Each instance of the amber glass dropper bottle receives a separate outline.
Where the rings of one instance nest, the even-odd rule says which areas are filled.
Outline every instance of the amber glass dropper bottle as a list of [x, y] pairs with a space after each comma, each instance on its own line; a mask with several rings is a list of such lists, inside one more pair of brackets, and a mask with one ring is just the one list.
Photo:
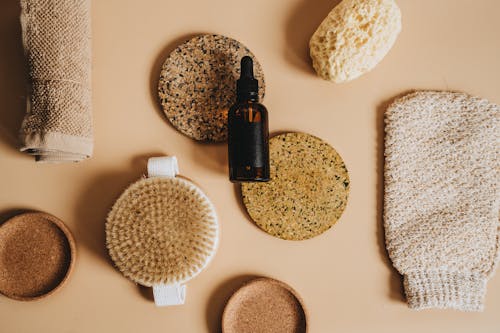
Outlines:
[[228, 149], [230, 180], [233, 182], [262, 182], [269, 181], [270, 176], [269, 159], [269, 148], [268, 115], [267, 109], [263, 105], [259, 103], [258, 90], [258, 80], [254, 79], [253, 68], [253, 61], [251, 57], [246, 56], [241, 59], [241, 71], [239, 80], [237, 80], [237, 99], [236, 104], [231, 107], [228, 114]]

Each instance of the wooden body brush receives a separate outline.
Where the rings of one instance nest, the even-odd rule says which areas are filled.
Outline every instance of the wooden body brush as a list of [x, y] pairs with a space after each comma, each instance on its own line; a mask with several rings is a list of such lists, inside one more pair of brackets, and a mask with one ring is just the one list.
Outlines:
[[148, 160], [148, 177], [133, 183], [117, 200], [108, 216], [106, 226], [106, 242], [109, 253], [117, 268], [128, 278], [141, 285], [152, 287], [156, 305], [161, 306], [183, 304], [185, 300], [185, 283], [201, 272], [207, 265], [215, 253], [219, 235], [217, 219], [214, 207], [206, 195], [196, 185], [185, 179], [176, 177], [178, 170], [177, 159], [173, 157], [155, 157]]

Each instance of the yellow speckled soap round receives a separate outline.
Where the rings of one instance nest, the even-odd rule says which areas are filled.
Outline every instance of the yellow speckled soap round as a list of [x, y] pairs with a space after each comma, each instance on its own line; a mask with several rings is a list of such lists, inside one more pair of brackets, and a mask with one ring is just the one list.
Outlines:
[[343, 213], [347, 203], [349, 192], [349, 177], [345, 164], [336, 150], [323, 140], [309, 134], [292, 132], [283, 134], [273, 137], [270, 141], [270, 161], [271, 181], [264, 183], [242, 183], [242, 196], [244, 204], [250, 216], [260, 228], [273, 236], [288, 240], [302, 240], [314, 237], [324, 232], [333, 226]]

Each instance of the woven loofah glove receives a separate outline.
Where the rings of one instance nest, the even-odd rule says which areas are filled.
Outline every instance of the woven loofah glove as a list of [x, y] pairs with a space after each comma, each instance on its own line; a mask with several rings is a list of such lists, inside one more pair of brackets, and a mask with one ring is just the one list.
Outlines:
[[482, 99], [461, 93], [424, 91], [410, 94], [398, 99], [390, 105], [386, 113], [385, 168], [385, 229], [387, 250], [395, 268], [404, 276], [404, 287], [409, 306], [414, 309], [437, 308], [452, 308], [464, 311], [482, 311], [487, 281], [495, 269], [498, 257], [499, 239], [499, 155], [500, 117], [499, 106]]

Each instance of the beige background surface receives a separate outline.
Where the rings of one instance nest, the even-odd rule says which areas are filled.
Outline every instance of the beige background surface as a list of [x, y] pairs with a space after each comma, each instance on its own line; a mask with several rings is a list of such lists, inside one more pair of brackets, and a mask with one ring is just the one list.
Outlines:
[[[385, 103], [397, 95], [414, 88], [462, 90], [500, 103], [500, 0], [398, 0], [403, 16], [403, 31], [391, 52], [374, 71], [350, 83], [338, 85], [323, 81], [314, 75], [307, 56], [307, 42], [315, 28], [338, 1], [326, 0], [254, 0], [249, 2], [230, 0], [195, 1], [137, 0], [93, 0], [93, 102], [95, 121], [95, 153], [92, 159], [80, 164], [36, 165], [31, 158], [17, 152], [16, 133], [23, 115], [24, 95], [24, 74], [16, 0], [2, 0], [0, 6], [0, 206], [3, 221], [17, 209], [38, 209], [54, 214], [65, 221], [76, 237], [79, 256], [74, 273], [67, 285], [52, 297], [33, 303], [21, 303], [0, 296], [0, 332], [217, 332], [224, 303], [237, 286], [254, 275], [270, 276], [287, 282], [301, 294], [308, 309], [311, 333], [339, 332], [500, 332], [500, 275], [489, 282], [485, 313], [463, 313], [452, 311], [411, 311], [404, 304], [399, 276], [392, 270], [385, 253], [381, 226], [382, 162], [382, 115]], [[204, 32], [221, 33], [240, 40], [258, 56], [266, 74], [267, 96], [264, 103], [270, 110], [270, 131], [299, 130], [319, 136], [333, 145], [343, 157], [349, 169], [352, 182], [350, 201], [341, 221], [329, 231], [314, 239], [300, 242], [283, 241], [267, 235], [249, 221], [227, 176], [226, 146], [198, 144], [175, 131], [162, 116], [156, 98], [155, 88], [162, 60], [180, 42], [192, 35]], [[188, 284], [187, 302], [184, 306], [155, 309], [148, 290], [140, 289], [119, 274], [110, 263], [104, 247], [104, 224], [106, 213], [122, 190], [144, 172], [147, 156], [174, 153], [179, 159], [181, 173], [202, 185], [217, 207], [223, 235], [218, 253], [207, 270]]]

